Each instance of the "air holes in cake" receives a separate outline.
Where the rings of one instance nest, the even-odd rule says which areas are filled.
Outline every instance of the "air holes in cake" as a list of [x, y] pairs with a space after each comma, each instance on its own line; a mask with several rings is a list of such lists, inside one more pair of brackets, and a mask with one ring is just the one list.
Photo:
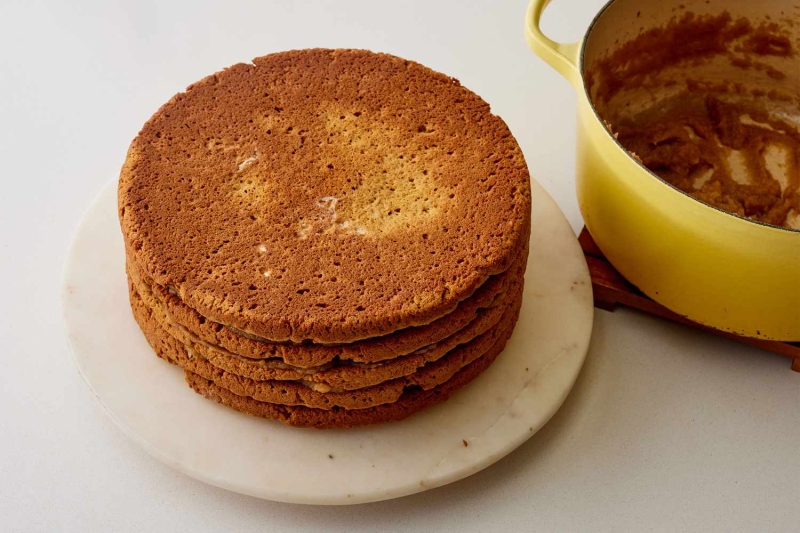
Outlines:
[[295, 292], [299, 295], [303, 295], [311, 291], [309, 290], [311, 289], [303, 288], [305, 289], [300, 289]]

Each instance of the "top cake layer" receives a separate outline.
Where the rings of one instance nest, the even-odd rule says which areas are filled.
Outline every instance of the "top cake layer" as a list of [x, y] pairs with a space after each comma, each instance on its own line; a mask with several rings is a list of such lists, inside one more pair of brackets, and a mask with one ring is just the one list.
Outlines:
[[209, 319], [273, 341], [351, 342], [430, 322], [452, 311], [490, 276], [506, 270], [527, 236], [530, 208], [529, 176], [521, 151], [504, 122], [490, 112], [488, 104], [453, 79], [401, 58], [363, 51], [315, 49], [275, 54], [234, 66], [194, 84], [164, 105], [145, 125], [131, 145], [119, 182], [119, 213], [129, 258], [157, 283], [175, 292], [182, 301]]

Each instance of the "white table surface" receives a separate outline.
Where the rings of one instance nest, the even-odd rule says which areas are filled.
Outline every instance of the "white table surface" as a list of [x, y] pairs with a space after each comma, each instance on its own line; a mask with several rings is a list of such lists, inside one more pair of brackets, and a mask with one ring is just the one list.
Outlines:
[[[399, 500], [352, 507], [312, 507], [270, 503], [208, 486], [175, 472], [143, 452], [112, 424], [79, 376], [65, 338], [59, 302], [62, 267], [72, 233], [84, 209], [104, 184], [116, 177], [129, 142], [156, 107], [186, 85], [224, 66], [279, 50], [316, 46], [369, 48], [405, 56], [452, 75], [483, 96], [508, 123], [526, 155], [532, 173], [556, 199], [577, 231], [581, 224], [573, 190], [574, 96], [568, 84], [526, 48], [522, 35], [525, 1], [282, 1], [84, 2], [80, 5], [4, 0], [0, 5], [0, 272], [3, 283], [0, 316], [4, 366], [0, 381], [0, 531], [441, 531], [799, 531], [797, 512], [800, 495], [800, 374], [791, 372], [784, 358], [630, 311], [596, 312], [594, 334], [587, 362], [571, 396], [550, 423], [521, 448], [489, 469], [456, 484]], [[547, 33], [563, 40], [579, 37], [603, 0], [555, 0], [543, 21]]]

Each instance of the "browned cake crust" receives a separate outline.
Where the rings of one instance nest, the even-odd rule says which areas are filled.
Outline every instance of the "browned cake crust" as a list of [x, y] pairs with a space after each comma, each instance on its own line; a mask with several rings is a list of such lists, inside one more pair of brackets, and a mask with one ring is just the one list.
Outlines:
[[[388, 335], [347, 344], [332, 345], [281, 343], [275, 343], [243, 335], [235, 331], [206, 319], [194, 310], [182, 303], [178, 297], [162, 287], [147, 283], [132, 264], [127, 265], [130, 280], [134, 283], [139, 294], [161, 325], [167, 329], [182, 342], [214, 347], [218, 353], [231, 354], [237, 360], [242, 358], [279, 360], [293, 370], [304, 369], [315, 370], [335, 360], [350, 361], [360, 363], [374, 363], [403, 356], [446, 339], [480, 319], [482, 325], [475, 325], [477, 335], [493, 325], [490, 310], [503, 302], [512, 285], [522, 279], [527, 263], [528, 246], [524, 246], [510, 270], [492, 277], [469, 298], [461, 302], [453, 312], [427, 325], [403, 329]], [[279, 368], [283, 366], [272, 360], [269, 366]]]
[[217, 385], [213, 382], [189, 371], [185, 371], [185, 378], [190, 387], [203, 396], [238, 411], [257, 417], [279, 421], [291, 426], [321, 429], [346, 428], [384, 423], [402, 420], [425, 408], [447, 400], [452, 394], [475, 378], [491, 364], [504, 348], [508, 338], [501, 338], [483, 356], [462, 368], [451, 379], [439, 386], [429, 390], [417, 389], [405, 391], [396, 402], [363, 409], [348, 410], [339, 408], [323, 410], [299, 406], [289, 406], [259, 401], [249, 397], [237, 395]]
[[175, 334], [177, 328], [164, 323], [158, 315], [159, 308], [149, 310], [162, 328], [178, 340], [197, 357], [201, 358], [219, 369], [256, 380], [303, 380], [308, 387], [325, 392], [332, 389], [345, 390], [360, 389], [414, 373], [420, 368], [441, 358], [456, 347], [469, 342], [493, 328], [502, 320], [512, 300], [520, 295], [522, 279], [512, 287], [503, 302], [482, 312], [480, 316], [466, 327], [447, 338], [407, 355], [376, 363], [333, 362], [323, 366], [305, 369], [287, 365], [279, 360], [251, 360], [188, 338], [185, 334]]
[[133, 314], [148, 341], [161, 357], [207, 379], [237, 395], [252, 397], [257, 400], [288, 405], [301, 405], [322, 409], [337, 407], [349, 409], [360, 409], [396, 401], [404, 391], [410, 387], [433, 388], [448, 380], [463, 367], [481, 356], [502, 337], [509, 337], [521, 304], [521, 292], [517, 289], [515, 298], [504, 307], [503, 319], [492, 329], [464, 344], [455, 347], [437, 361], [424, 365], [413, 373], [372, 386], [349, 391], [328, 389], [324, 392], [313, 389], [303, 381], [256, 380], [235, 374], [212, 365], [208, 360], [197, 356], [195, 351], [172, 336], [159, 325], [131, 283], [129, 287]]
[[174, 97], [148, 121], [131, 145], [119, 182], [119, 214], [130, 262], [157, 285], [174, 291], [185, 304], [209, 320], [275, 341], [334, 343], [351, 342], [429, 323], [451, 312], [491, 276], [506, 271], [527, 237], [530, 209], [529, 175], [521, 152], [503, 120], [491, 114], [488, 104], [453, 79], [401, 58], [364, 51], [319, 49], [287, 52], [255, 59], [253, 64], [238, 64], [200, 81]]

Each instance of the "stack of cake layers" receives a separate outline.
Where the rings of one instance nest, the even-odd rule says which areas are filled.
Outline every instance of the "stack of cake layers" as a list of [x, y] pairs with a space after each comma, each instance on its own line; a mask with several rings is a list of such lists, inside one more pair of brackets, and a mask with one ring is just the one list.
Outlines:
[[502, 351], [519, 317], [530, 230], [530, 185], [522, 153], [502, 120], [491, 113], [488, 105], [453, 79], [397, 57], [355, 50], [304, 50], [266, 56], [210, 76], [170, 100], [147, 123], [132, 144], [119, 181], [119, 214], [126, 246], [130, 299], [135, 319], [158, 356], [183, 368], [187, 383], [200, 394], [239, 411], [301, 427], [340, 428], [400, 420], [451, 395], [481, 373]]

